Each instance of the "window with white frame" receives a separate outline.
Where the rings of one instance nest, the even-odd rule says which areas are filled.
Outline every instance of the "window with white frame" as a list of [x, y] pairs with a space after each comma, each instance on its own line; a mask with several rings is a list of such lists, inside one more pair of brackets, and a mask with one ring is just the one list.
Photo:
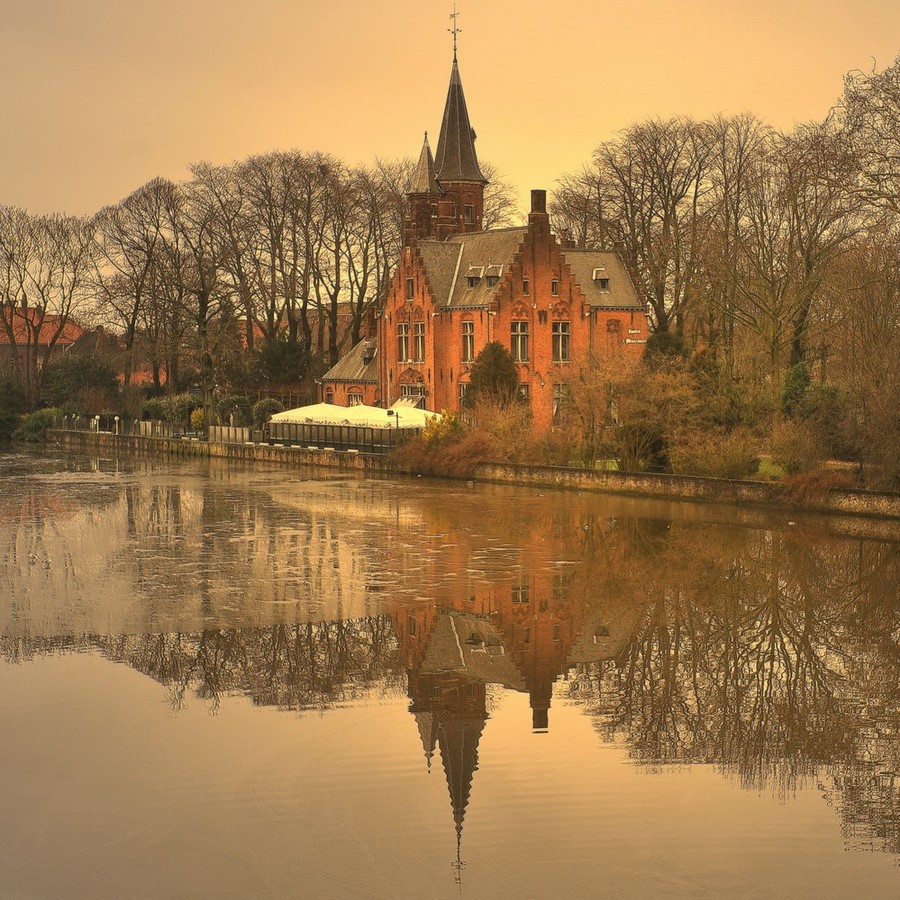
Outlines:
[[401, 398], [406, 399], [412, 399], [416, 401], [416, 408], [424, 408], [425, 392], [425, 386], [418, 384], [403, 384], [401, 387]]
[[554, 363], [567, 362], [570, 360], [570, 323], [567, 321], [556, 321], [552, 323], [552, 359]]
[[553, 424], [560, 424], [564, 418], [568, 404], [569, 396], [569, 388], [568, 384], [560, 383], [553, 384], [552, 407]]
[[527, 362], [529, 358], [528, 335], [528, 321], [513, 321], [511, 324], [511, 354], [515, 362]]
[[405, 323], [398, 324], [397, 336], [398, 342], [398, 361], [404, 362], [409, 360], [409, 325]]
[[475, 353], [474, 321], [462, 321], [462, 351], [461, 358], [463, 363], [470, 363], [474, 361]]
[[424, 362], [425, 358], [425, 327], [424, 323], [415, 323], [413, 326], [413, 359], [417, 362]]
[[351, 406], [363, 405], [363, 394], [356, 392], [348, 392], [348, 405]]

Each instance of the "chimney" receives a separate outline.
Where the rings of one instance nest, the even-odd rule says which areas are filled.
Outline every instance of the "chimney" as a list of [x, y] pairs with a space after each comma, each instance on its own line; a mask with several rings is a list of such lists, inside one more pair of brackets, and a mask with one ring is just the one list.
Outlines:
[[561, 227], [559, 230], [559, 244], [562, 249], [570, 249], [575, 248], [575, 241], [570, 236], [568, 227]]
[[528, 217], [529, 226], [531, 226], [534, 234], [540, 235], [546, 239], [550, 239], [550, 234], [549, 217], [546, 211], [546, 190], [536, 189], [531, 191], [531, 210]]

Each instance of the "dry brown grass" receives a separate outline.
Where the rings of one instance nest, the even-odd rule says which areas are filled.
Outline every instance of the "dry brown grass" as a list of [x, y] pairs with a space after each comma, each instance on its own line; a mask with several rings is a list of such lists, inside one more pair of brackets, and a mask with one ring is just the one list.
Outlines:
[[785, 496], [788, 501], [799, 503], [824, 500], [832, 489], [851, 489], [856, 487], [854, 479], [846, 472], [823, 470], [794, 474], [784, 480]]

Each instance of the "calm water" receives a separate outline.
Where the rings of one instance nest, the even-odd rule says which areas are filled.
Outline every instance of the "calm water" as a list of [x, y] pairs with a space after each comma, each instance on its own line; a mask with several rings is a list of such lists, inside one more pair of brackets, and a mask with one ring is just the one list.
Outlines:
[[900, 886], [900, 527], [874, 523], [417, 480], [383, 481], [161, 461], [6, 454], [0, 463], [0, 897], [592, 898], [597, 897], [897, 897]]

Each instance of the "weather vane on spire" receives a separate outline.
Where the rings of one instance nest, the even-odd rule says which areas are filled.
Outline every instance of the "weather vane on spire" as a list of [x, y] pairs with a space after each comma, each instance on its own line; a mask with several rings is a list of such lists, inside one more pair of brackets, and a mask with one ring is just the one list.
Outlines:
[[447, 31], [453, 34], [453, 51], [454, 61], [457, 57], [457, 35], [462, 31], [458, 27], [458, 23], [457, 21], [459, 14], [456, 9], [456, 5], [454, 2], [454, 12], [449, 16], [453, 21], [453, 27]]

